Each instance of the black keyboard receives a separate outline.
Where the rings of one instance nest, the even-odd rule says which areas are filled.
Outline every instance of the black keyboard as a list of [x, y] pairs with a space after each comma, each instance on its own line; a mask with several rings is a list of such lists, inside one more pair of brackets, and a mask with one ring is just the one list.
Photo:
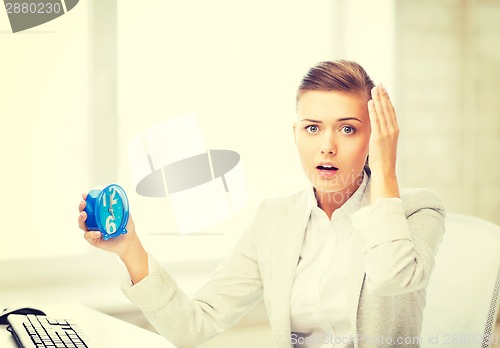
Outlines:
[[21, 315], [13, 314], [8, 316], [9, 329], [15, 338], [20, 348], [44, 348], [48, 347], [53, 348], [90, 348], [89, 340], [73, 321], [65, 319], [57, 319], [42, 315]]

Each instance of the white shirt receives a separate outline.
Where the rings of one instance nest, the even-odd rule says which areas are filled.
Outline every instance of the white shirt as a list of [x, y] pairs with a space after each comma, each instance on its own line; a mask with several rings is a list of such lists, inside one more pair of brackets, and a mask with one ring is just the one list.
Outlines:
[[359, 209], [368, 180], [366, 172], [362, 183], [353, 195], [338, 209], [333, 213], [330, 221], [324, 211], [317, 206], [317, 202], [312, 188], [307, 204], [311, 207], [311, 212], [307, 227], [299, 261], [296, 271], [292, 289], [291, 306], [291, 320], [292, 336], [296, 348], [330, 347], [341, 348], [353, 347], [351, 340], [352, 332], [349, 321], [349, 310], [347, 306], [347, 285], [349, 281], [349, 262], [352, 252], [352, 224], [349, 216]]

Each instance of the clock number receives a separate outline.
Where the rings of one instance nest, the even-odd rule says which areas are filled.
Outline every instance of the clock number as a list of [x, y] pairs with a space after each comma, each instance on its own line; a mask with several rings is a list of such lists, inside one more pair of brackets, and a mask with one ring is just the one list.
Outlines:
[[[112, 208], [113, 205], [117, 203], [117, 199], [115, 199], [116, 189], [117, 188], [112, 187], [108, 189], [111, 193], [110, 198], [110, 207]], [[106, 206], [105, 204], [104, 206]]]
[[[113, 205], [117, 203], [117, 199], [115, 199], [116, 189], [117, 188], [111, 187], [109, 189], [110, 193], [111, 191], [110, 200], [110, 207], [111, 209]], [[106, 194], [103, 194], [103, 206], [106, 207], [107, 205]]]
[[114, 220], [112, 216], [110, 214], [106, 220], [106, 230], [107, 234], [112, 234], [116, 232], [116, 224], [111, 220]]

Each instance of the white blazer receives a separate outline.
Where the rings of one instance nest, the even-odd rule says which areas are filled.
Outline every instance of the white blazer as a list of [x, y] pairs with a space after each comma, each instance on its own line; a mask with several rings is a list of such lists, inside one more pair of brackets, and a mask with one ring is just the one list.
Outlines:
[[[175, 282], [153, 257], [149, 257], [149, 275], [139, 283], [133, 286], [128, 282], [122, 289], [127, 297], [140, 308], [156, 329], [178, 347], [193, 347], [227, 329], [242, 316], [263, 296], [276, 347], [288, 348], [292, 346], [290, 317], [292, 285], [310, 211], [305, 208], [308, 190], [283, 198], [266, 200], [260, 206], [252, 223], [237, 244], [229, 258], [216, 270], [211, 279], [191, 300], [177, 286]], [[349, 285], [350, 320], [355, 347], [418, 347], [422, 321], [422, 312], [425, 305], [425, 290], [434, 262], [434, 257], [444, 232], [444, 209], [440, 200], [432, 191], [416, 189], [401, 189], [401, 198], [384, 198], [370, 204], [370, 181], [365, 192], [360, 210], [351, 215], [354, 238], [359, 247], [349, 266], [352, 270]]]

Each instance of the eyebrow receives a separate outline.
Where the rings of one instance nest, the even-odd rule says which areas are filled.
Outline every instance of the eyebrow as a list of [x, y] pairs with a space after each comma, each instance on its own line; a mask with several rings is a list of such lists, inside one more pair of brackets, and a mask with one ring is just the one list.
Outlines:
[[[361, 123], [363, 123], [361, 120], [355, 117], [344, 117], [346, 118], [341, 118], [336, 121], [337, 122], [341, 122], [351, 120], [355, 120]], [[306, 118], [307, 119], [302, 119], [301, 122], [310, 122], [315, 123], [322, 124], [323, 122], [319, 120], [310, 119]]]

